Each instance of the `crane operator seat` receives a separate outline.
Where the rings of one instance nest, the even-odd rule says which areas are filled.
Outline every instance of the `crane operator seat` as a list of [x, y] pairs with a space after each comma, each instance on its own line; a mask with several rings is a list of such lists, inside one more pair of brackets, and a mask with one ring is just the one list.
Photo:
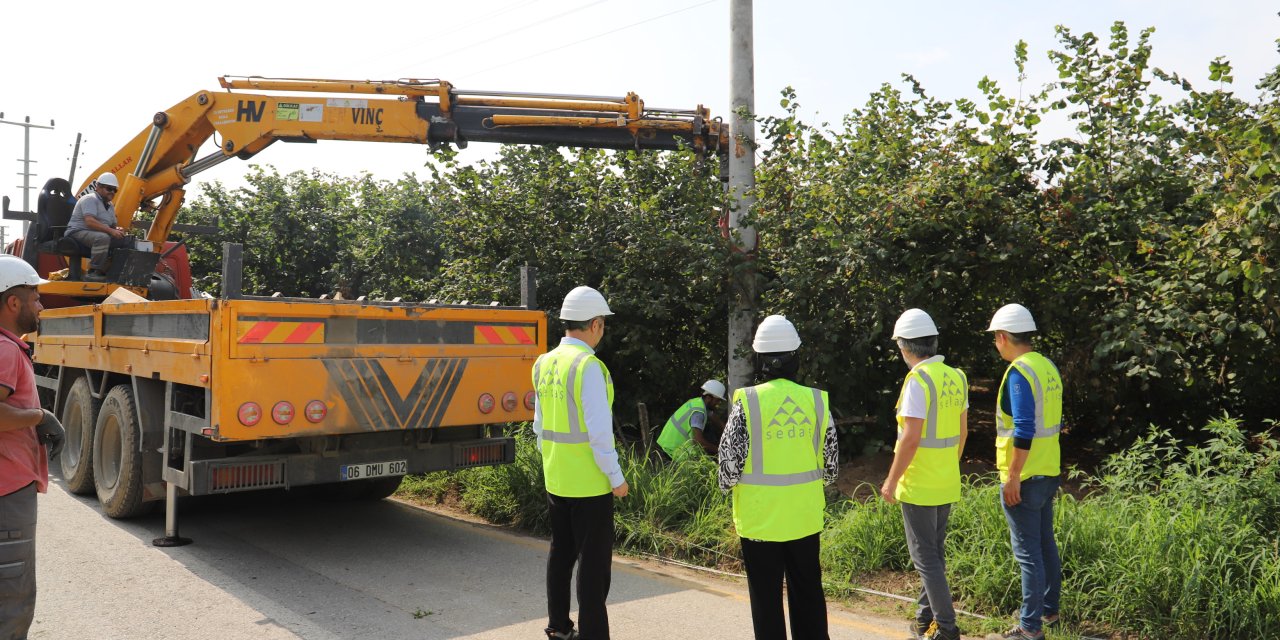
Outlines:
[[68, 277], [72, 280], [83, 280], [81, 259], [91, 257], [90, 249], [73, 238], [64, 235], [76, 202], [71, 186], [67, 180], [60, 178], [52, 178], [46, 182], [39, 195], [37, 205], [37, 227], [34, 231], [35, 243], [40, 253], [51, 253], [67, 257], [69, 270]]

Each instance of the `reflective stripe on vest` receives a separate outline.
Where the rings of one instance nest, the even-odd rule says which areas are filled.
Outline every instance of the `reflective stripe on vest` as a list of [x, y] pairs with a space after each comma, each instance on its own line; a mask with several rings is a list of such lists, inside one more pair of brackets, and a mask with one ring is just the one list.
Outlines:
[[689, 417], [697, 410], [697, 405], [691, 402], [687, 402], [685, 406], [685, 410], [681, 413], [671, 418], [668, 424], [673, 424], [684, 439], [688, 439], [691, 435], [687, 425]]
[[[568, 373], [565, 398], [568, 410], [569, 432], [560, 432], [543, 429], [542, 436], [544, 440], [564, 444], [580, 444], [589, 442], [589, 435], [581, 422], [578, 408], [581, 400], [577, 397], [577, 387], [575, 383], [578, 369], [591, 354], [583, 352], [574, 358]], [[534, 380], [540, 379], [540, 372], [541, 360], [535, 364], [534, 373]]]
[[[939, 397], [934, 381], [922, 367], [917, 367], [911, 373], [919, 377], [926, 387], [929, 399], [926, 419], [919, 447], [933, 449], [944, 449], [958, 446], [960, 440], [959, 436], [944, 438], [937, 438]], [[905, 435], [905, 431], [899, 430], [897, 439], [901, 440]]]
[[[1061, 429], [1061, 422], [1051, 425], [1045, 425], [1045, 402], [1043, 386], [1039, 378], [1032, 367], [1027, 362], [1015, 361], [1011, 364], [1026, 378], [1032, 387], [1035, 410], [1035, 431], [1034, 438], [1045, 438], [1060, 434]], [[998, 420], [996, 433], [998, 437], [1009, 438], [1014, 436], [1014, 428], [1000, 428]], [[1050, 362], [1050, 366], [1055, 366]]]
[[[765, 472], [763, 425], [758, 391], [754, 386], [744, 389], [747, 403], [748, 421], [751, 429], [749, 446], [754, 445], [752, 449], [754, 454], [751, 471], [743, 473], [738, 484], [764, 486], [792, 486], [821, 480], [824, 472], [821, 468], [798, 473], [774, 474]], [[815, 454], [822, 456], [822, 448], [821, 436], [826, 427], [826, 408], [822, 400], [822, 391], [818, 389], [811, 389], [813, 396], [817, 421], [814, 428], [813, 443]]]

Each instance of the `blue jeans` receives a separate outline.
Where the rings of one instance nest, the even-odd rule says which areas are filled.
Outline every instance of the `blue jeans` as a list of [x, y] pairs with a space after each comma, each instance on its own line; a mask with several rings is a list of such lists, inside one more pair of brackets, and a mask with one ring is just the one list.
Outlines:
[[1033, 476], [1021, 482], [1021, 503], [1012, 507], [1005, 505], [1002, 494], [1000, 499], [1010, 531], [1013, 553], [1021, 568], [1022, 601], [1020, 625], [1026, 630], [1036, 632], [1041, 630], [1043, 616], [1058, 614], [1061, 591], [1061, 562], [1053, 530], [1053, 501], [1060, 484], [1060, 477]]

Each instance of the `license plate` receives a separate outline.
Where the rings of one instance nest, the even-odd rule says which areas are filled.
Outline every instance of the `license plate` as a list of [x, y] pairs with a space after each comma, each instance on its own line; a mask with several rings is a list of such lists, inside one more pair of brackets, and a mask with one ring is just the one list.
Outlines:
[[341, 468], [341, 477], [342, 481], [392, 476], [399, 476], [407, 474], [407, 460], [391, 461], [346, 465]]

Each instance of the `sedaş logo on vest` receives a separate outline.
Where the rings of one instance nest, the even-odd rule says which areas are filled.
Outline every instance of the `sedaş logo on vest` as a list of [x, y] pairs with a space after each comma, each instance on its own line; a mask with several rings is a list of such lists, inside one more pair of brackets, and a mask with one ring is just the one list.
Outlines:
[[765, 440], [779, 439], [804, 438], [813, 436], [810, 431], [815, 427], [809, 415], [788, 396], [767, 424], [763, 434]]
[[550, 363], [542, 372], [538, 381], [537, 388], [538, 394], [543, 397], [549, 399], [563, 400], [566, 396], [566, 392], [565, 381], [559, 372], [560, 361], [552, 358]]

